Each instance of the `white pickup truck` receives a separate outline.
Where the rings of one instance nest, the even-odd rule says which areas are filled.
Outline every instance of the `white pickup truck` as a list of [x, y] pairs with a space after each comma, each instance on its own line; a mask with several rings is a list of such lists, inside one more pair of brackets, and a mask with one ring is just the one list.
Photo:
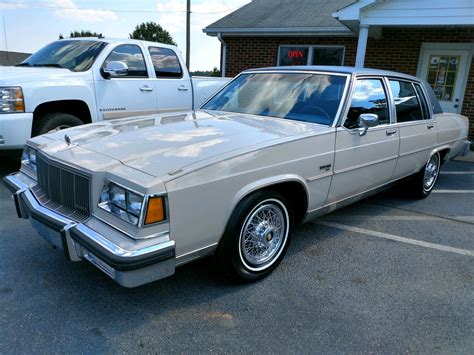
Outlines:
[[15, 67], [0, 67], [0, 150], [22, 148], [28, 138], [54, 130], [103, 120], [148, 114], [175, 111], [185, 111], [197, 108], [210, 96], [229, 81], [224, 78], [191, 78], [177, 47], [158, 43], [134, 40], [115, 40], [100, 38], [75, 38], [56, 41], [47, 45]]

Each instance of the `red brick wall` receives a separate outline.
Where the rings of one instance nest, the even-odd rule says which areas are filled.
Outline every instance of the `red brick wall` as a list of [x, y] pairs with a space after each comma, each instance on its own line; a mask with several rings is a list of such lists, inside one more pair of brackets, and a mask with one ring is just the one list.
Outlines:
[[[446, 28], [416, 29], [384, 28], [380, 39], [369, 38], [366, 55], [365, 66], [367, 67], [398, 71], [412, 75], [416, 75], [420, 53], [422, 43], [474, 43], [474, 28]], [[246, 69], [250, 68], [272, 66], [277, 65], [278, 45], [298, 44], [319, 45], [345, 45], [344, 65], [354, 66], [357, 46], [357, 37], [224, 37], [227, 44], [226, 76], [233, 76]], [[470, 117], [470, 138], [474, 140], [474, 59], [470, 69], [462, 110], [462, 114]]]

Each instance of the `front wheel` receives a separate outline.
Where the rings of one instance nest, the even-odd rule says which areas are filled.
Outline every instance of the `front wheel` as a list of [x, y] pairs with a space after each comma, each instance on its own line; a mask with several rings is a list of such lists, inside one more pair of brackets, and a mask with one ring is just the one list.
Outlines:
[[421, 171], [414, 175], [413, 179], [410, 183], [410, 189], [414, 198], [425, 198], [431, 193], [438, 178], [441, 164], [441, 157], [438, 151], [432, 155]]
[[72, 127], [84, 124], [84, 122], [77, 117], [70, 114], [58, 112], [50, 113], [43, 114], [34, 121], [33, 128], [32, 136], [37, 136], [43, 134], [53, 131]]
[[289, 245], [292, 220], [292, 214], [287, 199], [278, 192], [270, 191], [259, 191], [241, 200], [231, 217], [217, 252], [218, 261], [227, 277], [236, 280], [253, 281], [268, 275], [281, 261]]

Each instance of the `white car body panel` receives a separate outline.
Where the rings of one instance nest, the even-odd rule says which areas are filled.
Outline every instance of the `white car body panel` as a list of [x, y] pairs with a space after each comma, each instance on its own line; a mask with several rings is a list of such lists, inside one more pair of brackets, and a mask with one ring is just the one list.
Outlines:
[[[99, 55], [90, 69], [83, 72], [72, 72], [67, 69], [40, 67], [0, 67], [0, 87], [21, 87], [24, 98], [26, 116], [21, 113], [0, 114], [0, 135], [5, 142], [0, 141], [0, 149], [15, 149], [22, 148], [27, 138], [31, 137], [34, 114], [38, 107], [43, 104], [49, 104], [69, 100], [80, 101], [86, 105], [90, 114], [91, 122], [97, 122], [103, 120], [149, 114], [191, 110], [197, 108], [215, 92], [231, 79], [225, 78], [191, 78], [187, 70], [179, 49], [173, 46], [157, 43], [134, 40], [97, 39], [108, 44]], [[105, 80], [100, 73], [100, 69], [109, 54], [118, 46], [124, 44], [134, 44], [141, 48], [147, 66], [148, 78], [128, 78], [116, 77]], [[175, 52], [180, 63], [183, 73], [182, 78], [157, 78], [154, 71], [152, 61], [148, 50], [150, 46], [170, 49]], [[24, 120], [17, 126], [11, 126], [11, 122], [17, 118]], [[75, 39], [76, 40], [91, 40], [89, 39]]]

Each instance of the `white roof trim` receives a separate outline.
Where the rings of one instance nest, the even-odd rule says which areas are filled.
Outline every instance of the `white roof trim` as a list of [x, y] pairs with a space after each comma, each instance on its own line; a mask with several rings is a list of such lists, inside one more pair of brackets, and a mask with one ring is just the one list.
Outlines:
[[209, 35], [217, 35], [218, 32], [224, 35], [229, 34], [238, 34], [242, 35], [251, 34], [315, 34], [353, 34], [353, 32], [346, 27], [340, 26], [338, 27], [292, 27], [270, 28], [204, 28], [203, 32]]
[[360, 14], [361, 10], [374, 6], [387, 0], [360, 0], [343, 8], [332, 13], [332, 16], [340, 21], [355, 21], [360, 20]]

